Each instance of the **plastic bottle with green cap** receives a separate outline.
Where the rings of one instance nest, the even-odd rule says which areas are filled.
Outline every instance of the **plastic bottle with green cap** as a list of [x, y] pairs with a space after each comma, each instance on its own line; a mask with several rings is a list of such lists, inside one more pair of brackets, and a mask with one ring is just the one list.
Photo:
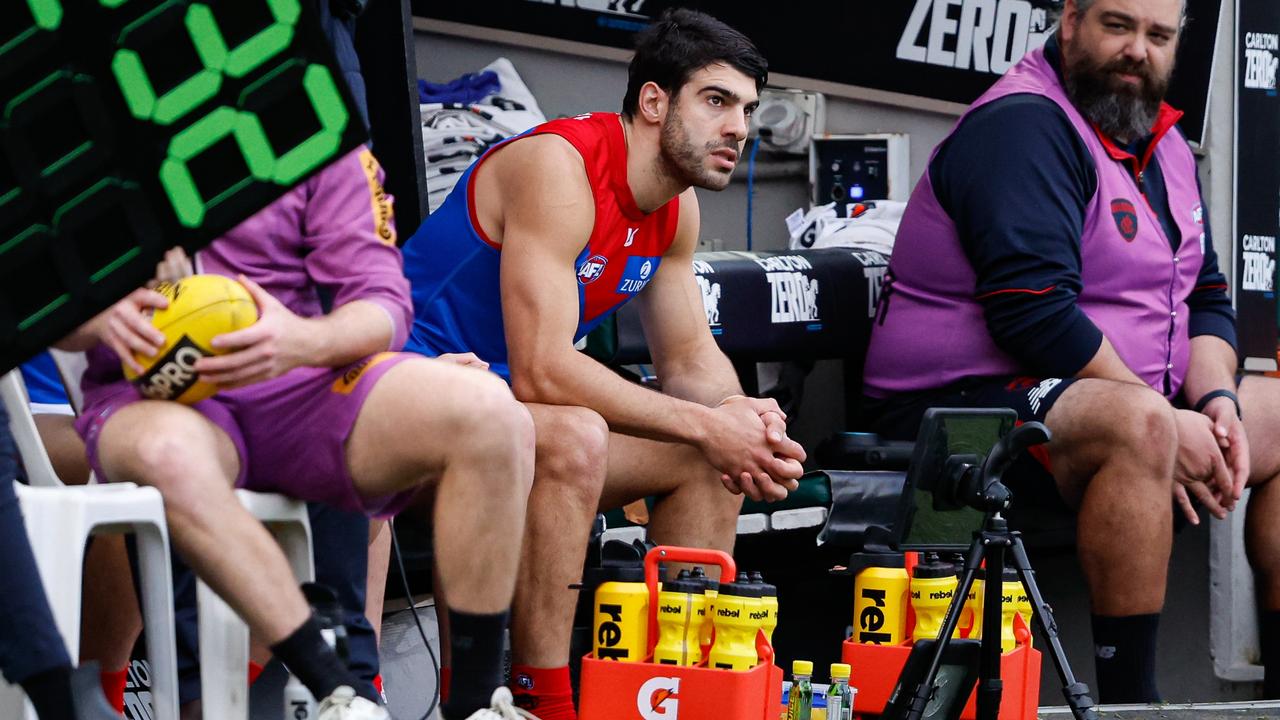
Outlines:
[[826, 695], [827, 720], [852, 720], [853, 691], [849, 684], [851, 669], [850, 665], [842, 663], [835, 663], [830, 666], [831, 683]]
[[786, 720], [811, 720], [813, 693], [811, 681], [813, 666], [812, 661], [800, 660], [794, 660], [792, 666], [793, 678], [788, 700]]

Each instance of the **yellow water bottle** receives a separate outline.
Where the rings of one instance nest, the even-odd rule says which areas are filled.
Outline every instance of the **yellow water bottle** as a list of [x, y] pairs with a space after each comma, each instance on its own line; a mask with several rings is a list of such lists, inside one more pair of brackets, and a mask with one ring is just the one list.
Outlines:
[[719, 581], [712, 579], [706, 575], [704, 570], [701, 566], [697, 566], [692, 569], [691, 578], [703, 583], [705, 600], [704, 616], [699, 629], [699, 645], [703, 657], [708, 657], [714, 642], [714, 617], [716, 601], [720, 585]]
[[971, 639], [981, 639], [982, 630], [985, 584], [985, 568], [978, 568], [975, 573], [975, 578], [966, 599], [961, 618], [961, 624], [970, 628], [967, 637]]
[[666, 582], [659, 596], [657, 617], [659, 637], [654, 650], [653, 662], [666, 665], [688, 666], [697, 664], [703, 659], [699, 643], [700, 619], [705, 616], [705, 597], [703, 584], [691, 578], [687, 570], [681, 570], [676, 580]]
[[[1025, 630], [1025, 643], [1028, 647], [1032, 647], [1032, 640], [1033, 636], [1032, 627], [1032, 623], [1034, 611], [1034, 607], [1028, 591], [1019, 580], [1017, 591], [1015, 597], [1015, 605], [1017, 609], [1017, 613]], [[1015, 636], [1017, 636], [1017, 629], [1015, 626]]]
[[714, 617], [715, 633], [715, 642], [709, 654], [709, 667], [717, 669], [747, 671], [754, 667], [758, 661], [755, 639], [760, 627], [760, 621], [751, 617], [752, 612], [759, 613], [760, 603], [754, 589], [748, 583], [735, 582], [721, 583], [716, 600], [716, 608]]
[[597, 587], [593, 602], [593, 656], [597, 659], [624, 662], [641, 662], [646, 658], [649, 633], [649, 592], [644, 580], [644, 568], [639, 566], [602, 567], [603, 582]]
[[1002, 594], [1002, 608], [1001, 648], [1002, 652], [1009, 652], [1015, 648], [1017, 644], [1014, 625], [1014, 619], [1021, 607], [1030, 607], [1030, 601], [1026, 597], [1026, 593], [1015, 568], [1006, 566], [1003, 573]]
[[778, 624], [778, 603], [776, 586], [765, 582], [761, 572], [755, 570], [749, 574], [750, 583], [758, 588], [761, 595], [761, 609], [764, 614], [761, 623], [761, 628], [767, 645], [772, 646], [772, 636]]
[[900, 553], [858, 555], [851, 562], [851, 569], [855, 574], [855, 597], [853, 617], [853, 640], [858, 643], [881, 645], [896, 645], [905, 641], [909, 582], [909, 578], [905, 569], [905, 556]]
[[954, 595], [957, 584], [954, 565], [941, 560], [936, 553], [927, 553], [924, 563], [916, 565], [910, 585], [911, 604], [915, 612], [915, 624], [912, 636], [913, 641], [924, 639], [936, 639], [940, 632], [943, 620]]

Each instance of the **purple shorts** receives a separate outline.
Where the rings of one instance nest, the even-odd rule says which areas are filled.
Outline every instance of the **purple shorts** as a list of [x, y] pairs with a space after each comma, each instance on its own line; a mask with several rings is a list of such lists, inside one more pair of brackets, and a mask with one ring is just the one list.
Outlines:
[[[278, 378], [237, 389], [224, 391], [192, 406], [227, 434], [237, 449], [241, 466], [235, 487], [274, 493], [380, 517], [395, 515], [409, 503], [416, 489], [380, 498], [365, 498], [357, 493], [346, 462], [345, 442], [370, 391], [388, 370], [404, 360], [420, 358], [417, 354], [383, 352], [343, 368], [298, 368]], [[103, 427], [116, 411], [143, 398], [129, 382], [123, 380], [94, 390], [86, 396], [85, 409], [76, 422], [76, 429], [85, 440], [89, 462], [99, 477], [106, 478], [99, 461], [97, 444]]]

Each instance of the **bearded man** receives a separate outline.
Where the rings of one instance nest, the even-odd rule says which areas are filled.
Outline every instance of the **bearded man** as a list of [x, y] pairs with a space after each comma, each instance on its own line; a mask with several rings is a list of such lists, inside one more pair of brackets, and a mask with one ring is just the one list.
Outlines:
[[1163, 103], [1185, 19], [1184, 0], [1067, 0], [1059, 28], [1043, 49], [1029, 53], [970, 108], [951, 135], [939, 145], [905, 212], [868, 353], [865, 389], [874, 426], [887, 435], [911, 439], [927, 406], [1013, 407], [1023, 421], [1044, 421], [1054, 438], [1035, 461], [1027, 459], [1014, 479], [1015, 502], [1042, 495], [1076, 510], [1078, 551], [1090, 595], [1100, 700], [1108, 703], [1157, 701], [1155, 650], [1172, 540], [1174, 505], [1197, 524], [1196, 502], [1219, 519], [1234, 509], [1246, 484], [1254, 488], [1247, 508], [1246, 545], [1257, 577], [1269, 698], [1280, 689], [1280, 527], [1269, 521], [1280, 509], [1280, 442], [1280, 382], [1237, 375], [1235, 319], [1215, 254], [1192, 153], [1176, 124], [1181, 114]]
[[[786, 436], [785, 420], [775, 402], [744, 397], [734, 371], [711, 337], [691, 264], [700, 226], [695, 187], [722, 191], [737, 163], [766, 73], [766, 62], [748, 38], [706, 14], [680, 9], [667, 12], [638, 36], [621, 114], [593, 113], [549, 122], [488, 151], [460, 179], [454, 191], [405, 246], [405, 271], [412, 285], [416, 321], [407, 348], [430, 356], [470, 352], [507, 380], [534, 418], [537, 437], [535, 479], [528, 507], [521, 567], [512, 612], [512, 681], [517, 703], [544, 720], [574, 719], [568, 667], [570, 634], [577, 593], [567, 588], [579, 578], [596, 511], [615, 508], [648, 496], [657, 496], [648, 536], [661, 543], [732, 551], [742, 494], [758, 499], [783, 499], [801, 473], [804, 450]], [[619, 306], [635, 298], [663, 392], [631, 384], [573, 348], [575, 343]]]

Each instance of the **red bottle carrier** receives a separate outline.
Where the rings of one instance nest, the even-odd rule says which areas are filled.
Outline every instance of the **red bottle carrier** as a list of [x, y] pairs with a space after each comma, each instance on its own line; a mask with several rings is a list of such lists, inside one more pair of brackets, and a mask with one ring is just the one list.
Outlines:
[[736, 578], [736, 565], [728, 554], [718, 551], [659, 546], [648, 552], [645, 561], [646, 582], [649, 592], [649, 641], [645, 663], [626, 663], [596, 659], [590, 654], [582, 660], [579, 717], [583, 720], [719, 720], [726, 717], [735, 720], [777, 720], [781, 703], [782, 670], [773, 665], [773, 649], [758, 639], [759, 663], [750, 671], [740, 672], [708, 668], [705, 663], [688, 667], [653, 664], [652, 654], [657, 641], [658, 563], [662, 561], [719, 565], [722, 578]]
[[[865, 714], [882, 714], [911, 650], [910, 644], [887, 646], [864, 644], [846, 640], [843, 645], [842, 660], [853, 668], [853, 683], [857, 688], [854, 705], [854, 712]], [[999, 720], [1034, 720], [1037, 716], [1040, 684], [1041, 652], [1024, 644], [1002, 655], [1000, 675], [1003, 682], [1003, 689]], [[976, 694], [971, 694], [961, 715], [961, 720], [976, 720]]]

